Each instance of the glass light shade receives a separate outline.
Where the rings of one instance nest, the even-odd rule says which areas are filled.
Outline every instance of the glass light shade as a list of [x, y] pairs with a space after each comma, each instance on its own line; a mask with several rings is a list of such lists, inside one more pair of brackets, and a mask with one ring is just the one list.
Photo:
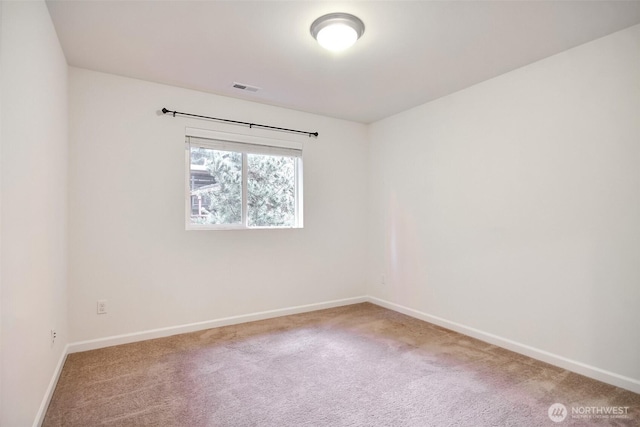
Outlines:
[[337, 52], [346, 49], [354, 44], [364, 32], [364, 23], [356, 16], [344, 13], [332, 13], [320, 17], [313, 22], [310, 29], [311, 34], [317, 40], [320, 45], [329, 50]]
[[344, 24], [338, 23], [327, 26], [320, 30], [317, 36], [317, 40], [320, 45], [325, 48], [332, 51], [341, 51], [353, 45], [358, 40], [358, 34], [353, 28]]

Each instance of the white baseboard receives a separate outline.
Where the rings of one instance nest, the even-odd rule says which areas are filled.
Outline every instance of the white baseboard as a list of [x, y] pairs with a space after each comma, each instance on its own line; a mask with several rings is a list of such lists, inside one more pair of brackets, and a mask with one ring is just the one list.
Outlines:
[[69, 345], [67, 344], [64, 348], [49, 384], [45, 393], [45, 395], [42, 401], [33, 424], [33, 427], [39, 427], [43, 423], [46, 412], [52, 397], [63, 368], [66, 358], [69, 353]]
[[588, 377], [612, 385], [640, 394], [640, 380], [621, 375], [551, 353], [489, 333], [435, 316], [375, 297], [370, 296], [366, 299], [372, 303], [380, 306], [460, 333], [480, 340], [515, 352]]
[[85, 351], [151, 339], [166, 337], [179, 334], [192, 332], [225, 326], [261, 320], [289, 315], [348, 305], [365, 302], [369, 299], [365, 296], [356, 297], [291, 307], [223, 318], [182, 325], [137, 332], [78, 342], [69, 344], [69, 353]]

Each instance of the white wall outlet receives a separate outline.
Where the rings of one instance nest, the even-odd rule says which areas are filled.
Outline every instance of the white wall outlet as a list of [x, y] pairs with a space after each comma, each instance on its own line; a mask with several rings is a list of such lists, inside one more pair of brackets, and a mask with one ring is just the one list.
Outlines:
[[51, 329], [50, 334], [51, 339], [51, 343], [52, 345], [55, 344], [55, 341], [57, 337], [57, 333], [55, 329]]
[[97, 314], [106, 314], [107, 312], [107, 300], [98, 300], [97, 303]]

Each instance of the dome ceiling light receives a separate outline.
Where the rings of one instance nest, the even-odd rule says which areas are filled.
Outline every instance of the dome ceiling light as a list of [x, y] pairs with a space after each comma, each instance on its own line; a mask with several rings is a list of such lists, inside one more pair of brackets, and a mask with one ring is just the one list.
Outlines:
[[365, 27], [363, 22], [357, 17], [353, 15], [345, 13], [331, 13], [322, 16], [315, 20], [310, 27], [310, 31], [312, 35], [322, 47], [332, 51], [337, 52], [344, 50], [351, 46], [361, 37], [364, 32]]

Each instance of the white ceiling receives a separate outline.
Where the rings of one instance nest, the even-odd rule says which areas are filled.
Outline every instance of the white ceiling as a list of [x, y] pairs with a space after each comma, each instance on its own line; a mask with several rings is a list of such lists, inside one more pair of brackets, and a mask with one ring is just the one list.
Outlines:
[[[255, 101], [360, 122], [369, 123], [426, 102], [640, 22], [640, 1], [539, 1], [359, 1], [355, 2], [303, 1], [47, 1], [48, 7], [68, 62], [73, 66]], [[309, 26], [318, 16], [332, 12], [347, 12], [359, 16], [366, 25], [364, 36], [350, 49], [339, 54], [323, 50], [309, 34]], [[231, 87], [234, 81], [261, 87], [258, 93], [247, 93]]]

